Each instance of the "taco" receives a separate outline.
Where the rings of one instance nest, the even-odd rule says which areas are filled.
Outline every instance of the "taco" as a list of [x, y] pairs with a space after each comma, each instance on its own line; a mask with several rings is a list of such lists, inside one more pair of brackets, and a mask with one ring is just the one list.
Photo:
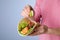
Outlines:
[[18, 33], [22, 36], [26, 36], [32, 33], [34, 28], [36, 27], [37, 23], [34, 21], [28, 18], [24, 18], [19, 22], [18, 27]]

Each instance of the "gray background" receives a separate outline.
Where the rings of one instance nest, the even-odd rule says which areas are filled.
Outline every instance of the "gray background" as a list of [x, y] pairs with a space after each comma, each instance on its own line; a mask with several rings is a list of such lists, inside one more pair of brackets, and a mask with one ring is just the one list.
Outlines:
[[35, 0], [0, 0], [0, 40], [38, 40], [38, 37], [37, 36], [33, 37], [20, 37], [22, 36], [18, 35], [17, 30], [17, 26], [19, 21], [22, 17], [20, 14], [25, 5], [29, 4], [32, 5], [33, 8], [35, 4]]

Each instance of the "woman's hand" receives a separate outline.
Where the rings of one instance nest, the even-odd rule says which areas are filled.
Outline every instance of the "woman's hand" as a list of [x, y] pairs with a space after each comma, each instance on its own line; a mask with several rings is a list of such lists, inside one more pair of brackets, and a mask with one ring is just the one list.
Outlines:
[[25, 7], [22, 12], [21, 15], [25, 17], [29, 17], [30, 12], [32, 9], [33, 8], [29, 5], [25, 6]]
[[58, 35], [60, 36], [60, 28], [48, 28], [47, 34], [51, 34]]
[[48, 28], [48, 27], [44, 25], [42, 26], [37, 27], [39, 26], [37, 26], [34, 30], [29, 36], [34, 36], [42, 34], [50, 34], [59, 35], [60, 37], [60, 28]]
[[44, 25], [42, 27], [41, 24], [38, 28], [38, 25], [29, 36], [35, 36], [46, 33], [48, 31], [48, 27]]

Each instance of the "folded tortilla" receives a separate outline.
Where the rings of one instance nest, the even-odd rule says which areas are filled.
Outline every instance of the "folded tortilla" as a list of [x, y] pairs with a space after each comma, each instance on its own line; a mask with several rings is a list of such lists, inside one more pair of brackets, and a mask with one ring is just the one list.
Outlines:
[[[29, 18], [24, 18], [19, 22], [18, 27], [18, 31], [19, 35], [23, 36], [27, 36], [32, 33], [37, 24], [35, 21]], [[33, 23], [32, 27], [30, 24], [31, 21], [31, 25]], [[27, 33], [26, 34], [26, 32], [27, 32]]]

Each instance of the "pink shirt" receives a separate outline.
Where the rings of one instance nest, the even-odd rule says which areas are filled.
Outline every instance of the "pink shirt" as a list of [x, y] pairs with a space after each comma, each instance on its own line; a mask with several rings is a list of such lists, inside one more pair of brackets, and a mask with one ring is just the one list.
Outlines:
[[[35, 11], [35, 19], [36, 21], [40, 21], [40, 15], [42, 15], [43, 21], [42, 19], [42, 24], [46, 25], [51, 28], [56, 28], [60, 27], [60, 0], [36, 0], [36, 4], [34, 9]], [[39, 36], [39, 40], [60, 40], [60, 36], [55, 35], [51, 34], [43, 34]]]

